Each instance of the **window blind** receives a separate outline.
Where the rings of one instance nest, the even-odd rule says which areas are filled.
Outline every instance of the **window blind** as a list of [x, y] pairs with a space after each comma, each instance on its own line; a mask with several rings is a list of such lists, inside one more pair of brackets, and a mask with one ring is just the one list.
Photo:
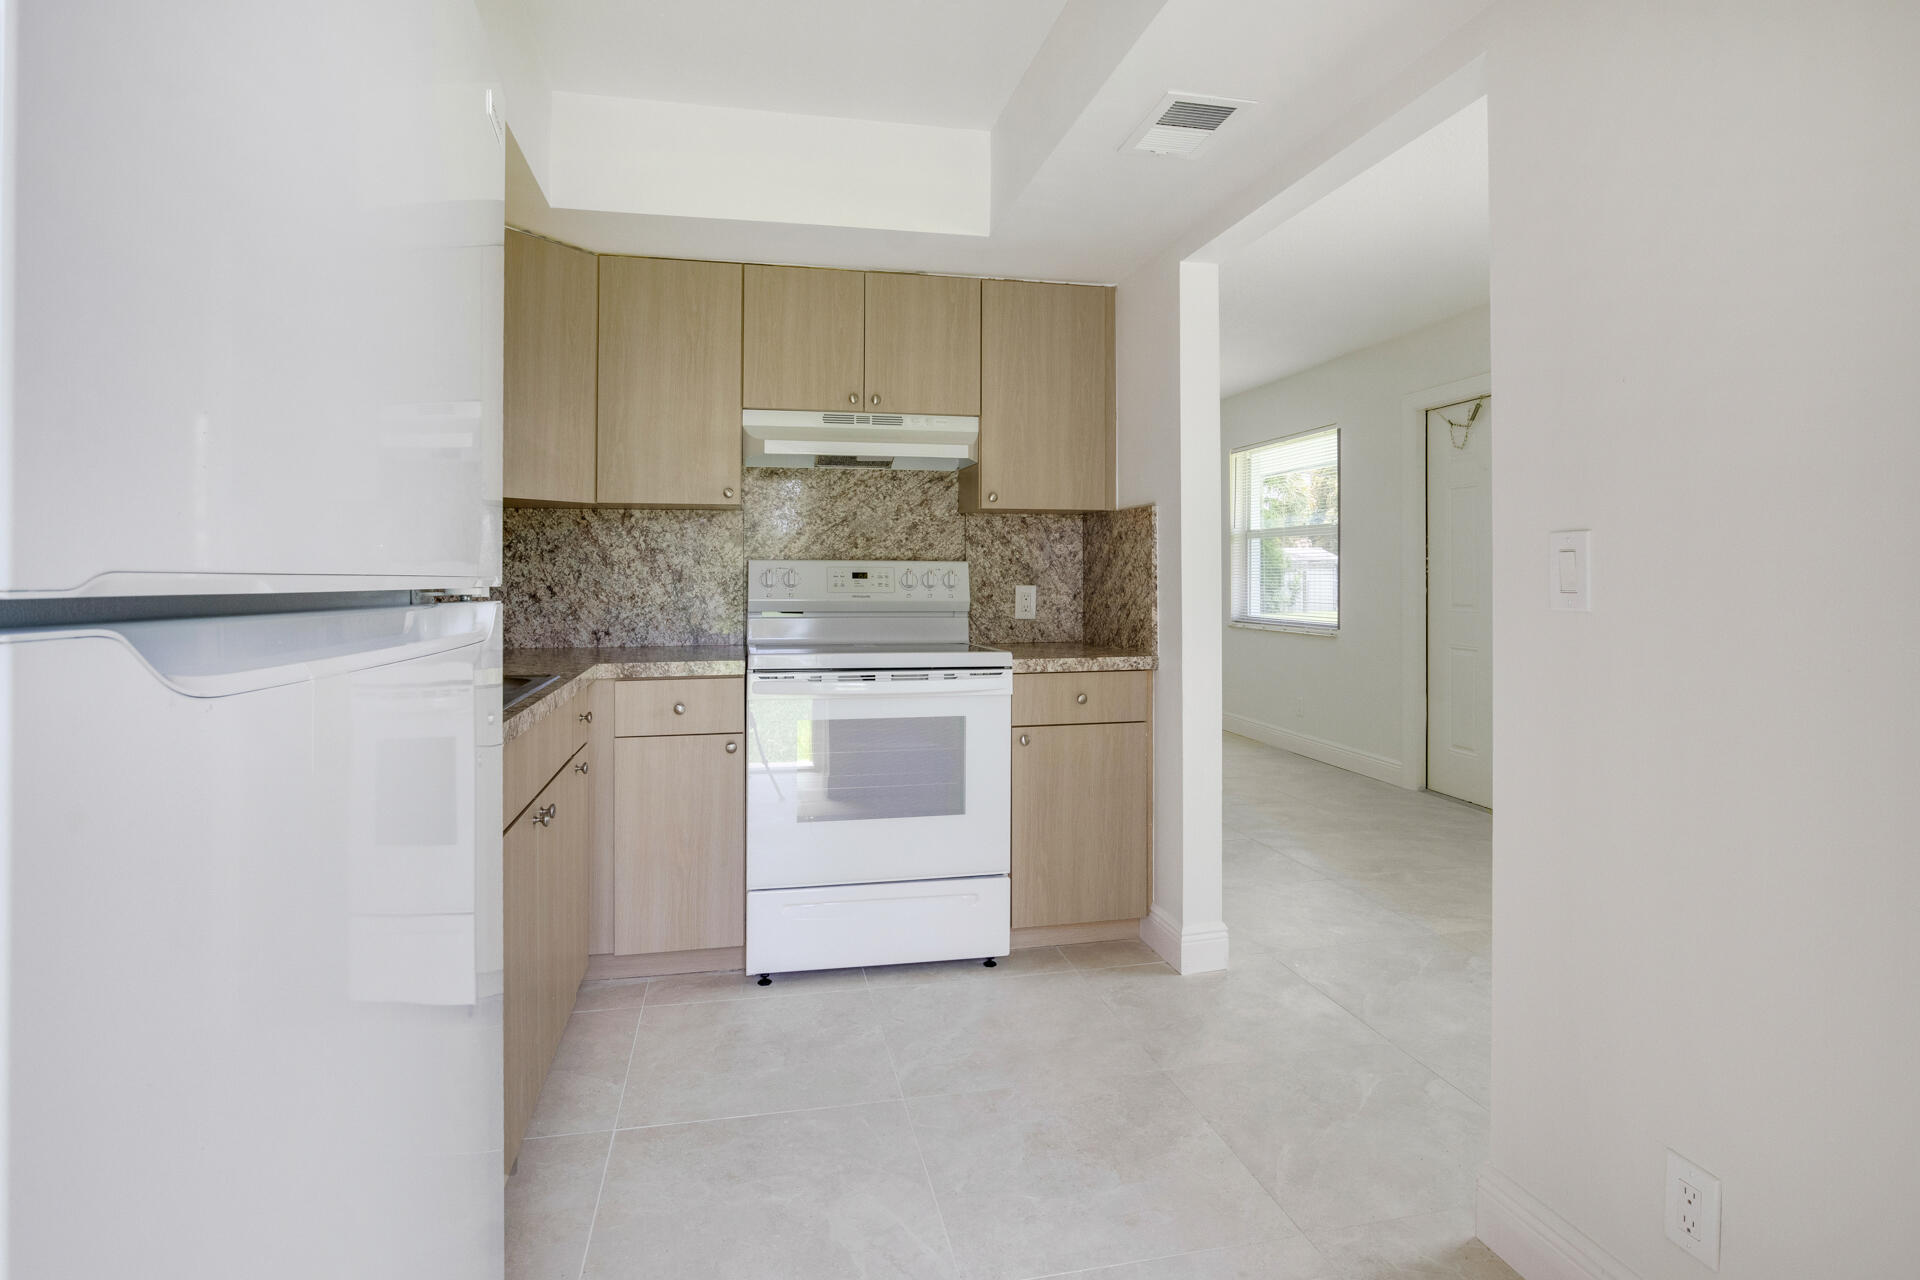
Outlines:
[[1330, 631], [1337, 629], [1339, 618], [1339, 428], [1329, 426], [1231, 452], [1231, 519], [1230, 523], [1231, 617], [1234, 621], [1275, 624]]

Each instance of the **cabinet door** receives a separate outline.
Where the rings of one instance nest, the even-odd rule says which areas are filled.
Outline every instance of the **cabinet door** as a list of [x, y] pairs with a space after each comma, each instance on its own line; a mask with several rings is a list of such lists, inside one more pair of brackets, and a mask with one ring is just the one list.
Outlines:
[[1150, 752], [1147, 723], [1029, 727], [1012, 731], [1012, 921], [1014, 928], [1141, 918], [1148, 912], [1150, 887], [1149, 834]]
[[745, 762], [741, 734], [616, 739], [615, 953], [624, 955], [737, 946], [744, 943], [745, 879]]
[[883, 273], [866, 273], [865, 407], [874, 412], [974, 416], [980, 412], [981, 281], [969, 278]]
[[510, 1173], [537, 1100], [549, 1059], [545, 1046], [548, 1036], [547, 997], [544, 991], [543, 953], [546, 942], [539, 879], [540, 828], [529, 809], [504, 833], [503, 904], [504, 926], [503, 1028], [505, 1131], [505, 1165]]
[[741, 267], [737, 264], [609, 256], [600, 258], [598, 392], [598, 502], [605, 504], [714, 507], [739, 506], [741, 460], [740, 419]]
[[746, 408], [812, 411], [850, 410], [862, 404], [865, 274], [855, 271], [750, 265], [744, 268], [744, 318], [742, 402]]
[[504, 498], [509, 501], [591, 504], [595, 499], [597, 272], [595, 254], [510, 230], [505, 234], [504, 401]]
[[594, 719], [590, 722], [588, 792], [594, 815], [593, 836], [588, 859], [588, 955], [610, 954], [613, 950], [613, 901], [614, 797], [613, 774], [615, 715], [615, 681], [596, 680], [588, 694]]
[[970, 510], [1099, 510], [1113, 507], [1113, 290], [1103, 287], [989, 280], [982, 284], [982, 399], [978, 465], [961, 472], [961, 505]]
[[550, 998], [550, 1033], [556, 1049], [572, 1011], [586, 966], [588, 939], [587, 905], [589, 878], [589, 857], [593, 836], [593, 814], [589, 791], [591, 747], [583, 747], [546, 789], [546, 802], [554, 806], [553, 819], [543, 831], [542, 869], [550, 931], [546, 983]]

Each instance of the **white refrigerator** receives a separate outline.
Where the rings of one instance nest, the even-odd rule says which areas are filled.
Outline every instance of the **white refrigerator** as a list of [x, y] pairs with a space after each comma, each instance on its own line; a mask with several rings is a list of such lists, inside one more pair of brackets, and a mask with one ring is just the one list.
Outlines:
[[502, 1264], [500, 744], [499, 537], [503, 146], [487, 37], [470, 0], [341, 0], [303, 7], [253, 0], [0, 0], [0, 773], [3, 1274], [15, 1277], [495, 1277]]

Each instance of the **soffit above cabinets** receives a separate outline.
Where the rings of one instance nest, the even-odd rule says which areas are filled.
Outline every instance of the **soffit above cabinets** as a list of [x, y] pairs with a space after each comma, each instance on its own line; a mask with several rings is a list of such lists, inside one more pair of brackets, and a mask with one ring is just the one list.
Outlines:
[[[652, 0], [488, 0], [504, 39], [520, 52], [504, 82], [505, 109], [521, 154], [509, 159], [509, 222], [599, 252], [1097, 282], [1119, 281], [1213, 210], [1254, 185], [1487, 6], [1489, 0], [1378, 0], [1367, 5], [1329, 5], [1300, 0], [933, 0], [909, 6], [890, 0], [823, 0], [803, 6], [769, 6], [734, 0], [699, 6]], [[1142, 118], [1170, 92], [1191, 90], [1251, 101], [1203, 152], [1184, 163], [1120, 150]], [[643, 76], [637, 68], [657, 61], [671, 69]], [[812, 18], [795, 29], [789, 10]]]

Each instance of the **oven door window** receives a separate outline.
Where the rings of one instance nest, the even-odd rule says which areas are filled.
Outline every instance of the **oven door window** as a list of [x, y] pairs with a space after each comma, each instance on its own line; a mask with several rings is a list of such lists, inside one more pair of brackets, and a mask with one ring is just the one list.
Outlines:
[[795, 726], [793, 772], [799, 822], [836, 822], [959, 815], [966, 813], [966, 718], [962, 715], [863, 718], [801, 719]]

